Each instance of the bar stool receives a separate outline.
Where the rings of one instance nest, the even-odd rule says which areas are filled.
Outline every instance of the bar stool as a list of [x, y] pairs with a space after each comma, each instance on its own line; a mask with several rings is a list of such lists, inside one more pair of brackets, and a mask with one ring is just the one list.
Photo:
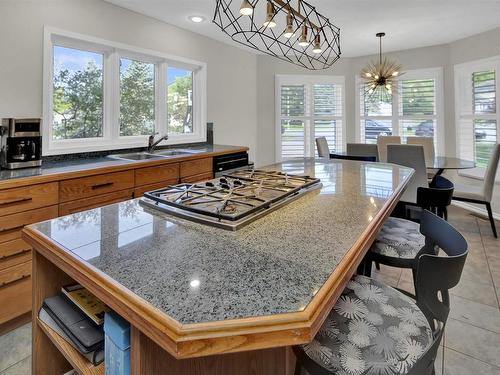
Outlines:
[[[387, 374], [428, 375], [434, 374], [434, 363], [450, 309], [449, 290], [458, 284], [467, 255], [467, 243], [461, 234], [445, 221], [428, 211], [424, 211], [422, 217], [421, 232], [425, 237], [425, 250], [419, 255], [415, 301], [397, 290], [364, 276], [353, 277], [311, 343], [293, 348], [297, 358], [295, 374], [299, 375], [304, 368], [310, 375], [334, 374], [353, 374], [364, 375]], [[447, 256], [438, 256], [435, 248], [442, 250]]]

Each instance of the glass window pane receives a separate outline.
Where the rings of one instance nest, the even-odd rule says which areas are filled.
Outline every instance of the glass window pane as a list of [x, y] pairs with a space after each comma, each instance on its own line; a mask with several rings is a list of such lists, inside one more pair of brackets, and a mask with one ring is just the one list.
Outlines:
[[360, 88], [360, 92], [361, 104], [360, 106], [361, 116], [392, 116], [392, 95], [389, 94], [385, 94], [381, 96], [376, 93], [369, 94], [369, 86], [363, 84]]
[[103, 55], [96, 53], [76, 49], [53, 46], [54, 65], [53, 82], [53, 130], [52, 138], [55, 140], [85, 138], [97, 138], [103, 136]]
[[[337, 128], [336, 124], [336, 120], [314, 120], [314, 137], [316, 138], [321, 137], [325, 137], [327, 141], [330, 151], [332, 152], [336, 150], [336, 143], [337, 139], [336, 128]], [[315, 146], [315, 155], [318, 156], [317, 152], [317, 148]]]
[[149, 135], [154, 132], [155, 108], [155, 68], [154, 64], [127, 59], [120, 59], [120, 136], [126, 136]]
[[436, 115], [436, 104], [435, 83], [435, 79], [425, 79], [423, 80], [405, 80], [401, 81], [401, 100], [400, 111], [403, 116], [409, 116]]
[[435, 119], [404, 119], [400, 121], [400, 134], [402, 138], [403, 142], [406, 142], [406, 138], [411, 136], [434, 137], [435, 133]]
[[305, 116], [305, 85], [282, 85], [281, 88], [281, 116]]
[[331, 84], [313, 84], [314, 102], [314, 115], [319, 116], [342, 116], [342, 110], [341, 91], [339, 86]]
[[361, 121], [364, 126], [364, 138], [366, 143], [376, 144], [378, 136], [385, 136], [392, 135], [392, 120], [381, 120], [365, 119]]
[[305, 157], [305, 125], [303, 121], [299, 120], [281, 120], [281, 139], [282, 147], [281, 147], [283, 159], [294, 157]]
[[496, 92], [495, 71], [490, 69], [490, 71], [476, 72], [472, 74], [473, 84], [473, 108], [475, 114], [496, 114]]
[[488, 120], [476, 119], [474, 122], [475, 155], [476, 167], [486, 168], [494, 147], [496, 143], [497, 135], [497, 124], [495, 120]]
[[193, 72], [189, 70], [173, 67], [168, 67], [167, 76], [168, 109], [167, 114], [168, 134], [178, 134], [193, 133]]

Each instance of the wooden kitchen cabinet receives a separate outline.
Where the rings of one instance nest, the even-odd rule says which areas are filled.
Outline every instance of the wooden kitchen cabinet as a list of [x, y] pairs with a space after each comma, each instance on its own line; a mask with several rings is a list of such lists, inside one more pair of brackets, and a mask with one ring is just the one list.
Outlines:
[[0, 190], [0, 216], [4, 216], [38, 208], [58, 204], [58, 192], [59, 186], [58, 182], [51, 182], [53, 183], [40, 184], [2, 190]]
[[58, 216], [58, 208], [56, 204], [52, 206], [46, 207], [10, 215], [2, 216], [0, 218], [0, 243], [17, 239], [21, 237], [21, 232], [24, 226], [30, 224], [54, 218]]
[[173, 163], [169, 164], [151, 167], [136, 169], [135, 172], [135, 187], [154, 184], [166, 181], [177, 181], [179, 178], [179, 163]]
[[134, 190], [134, 197], [137, 198], [141, 197], [144, 193], [150, 191], [159, 189], [163, 188], [167, 186], [176, 184], [179, 182], [177, 178], [175, 179], [163, 181], [153, 184], [136, 187]]
[[32, 301], [32, 292], [31, 277], [25, 277], [0, 287], [0, 302], [2, 306], [0, 310], [0, 324], [2, 324], [31, 311]]
[[124, 190], [110, 193], [88, 198], [73, 201], [60, 204], [59, 207], [59, 216], [67, 215], [103, 206], [128, 200], [133, 198], [133, 189]]
[[207, 172], [209, 173], [203, 173], [190, 176], [181, 178], [181, 182], [184, 183], [194, 183], [208, 180], [213, 178], [213, 173], [211, 172]]
[[180, 165], [180, 174], [181, 182], [184, 178], [197, 175], [206, 174], [206, 175], [210, 174], [210, 178], [212, 177], [213, 169], [213, 158], [203, 158], [189, 161], [181, 162]]
[[59, 195], [61, 203], [91, 197], [122, 190], [134, 188], [134, 170], [128, 170], [126, 171], [104, 174], [78, 178], [62, 181], [60, 183]]

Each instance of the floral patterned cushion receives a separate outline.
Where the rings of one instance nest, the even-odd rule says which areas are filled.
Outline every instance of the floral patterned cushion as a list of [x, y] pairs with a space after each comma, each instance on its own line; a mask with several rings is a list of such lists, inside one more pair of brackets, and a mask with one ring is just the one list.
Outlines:
[[428, 321], [413, 300], [394, 289], [364, 276], [355, 276], [349, 283], [319, 331], [312, 343], [302, 346], [305, 353], [318, 364], [327, 370], [340, 375], [383, 375], [406, 374], [434, 341]]
[[387, 221], [384, 224], [370, 250], [371, 251], [385, 256], [409, 259], [414, 259], [425, 243], [425, 238], [420, 232], [418, 223], [400, 218], [389, 217]]

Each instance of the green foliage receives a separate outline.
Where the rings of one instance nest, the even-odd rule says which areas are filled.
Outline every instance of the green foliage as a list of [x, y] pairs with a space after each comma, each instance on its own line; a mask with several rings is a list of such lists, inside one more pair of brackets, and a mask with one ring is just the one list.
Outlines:
[[103, 110], [103, 80], [102, 69], [92, 62], [89, 62], [83, 71], [76, 71], [72, 72], [66, 69], [60, 70], [54, 78], [53, 95], [53, 106], [54, 116], [53, 139], [59, 139], [90, 138], [102, 136]]
[[177, 133], [193, 132], [192, 114], [192, 104], [189, 97], [193, 84], [191, 75], [183, 77], [177, 78], [173, 83], [169, 85], [168, 90], [167, 107], [168, 105], [168, 121], [169, 133]]
[[154, 122], [155, 118], [154, 101], [154, 67], [150, 64], [137, 61], [131, 61], [127, 69], [121, 69], [120, 74], [120, 136], [143, 135], [151, 135], [154, 131]]

